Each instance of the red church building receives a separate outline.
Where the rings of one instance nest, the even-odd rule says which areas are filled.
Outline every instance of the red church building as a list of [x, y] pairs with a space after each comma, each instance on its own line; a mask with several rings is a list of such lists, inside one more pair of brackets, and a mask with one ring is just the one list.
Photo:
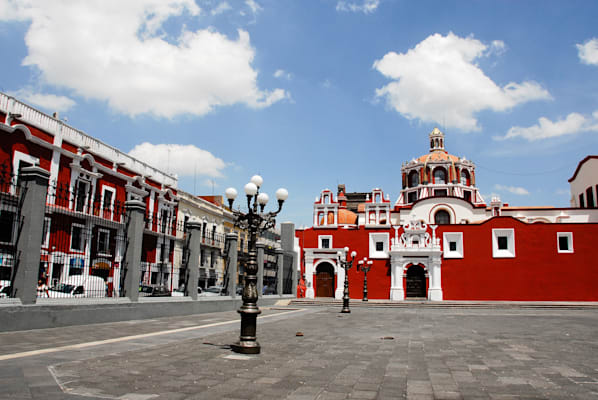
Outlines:
[[[598, 209], [587, 200], [588, 208], [573, 201], [571, 208], [537, 207], [512, 207], [493, 197], [487, 205], [476, 186], [475, 165], [472, 161], [449, 154], [445, 149], [444, 134], [436, 128], [430, 134], [430, 152], [402, 165], [402, 187], [394, 205], [382, 190], [377, 188], [368, 193], [348, 193], [341, 184], [336, 192], [325, 189], [315, 201], [313, 227], [296, 231], [301, 257], [301, 273], [306, 286], [305, 298], [328, 297], [342, 298], [345, 272], [339, 265], [339, 256], [344, 260], [355, 250], [357, 254], [353, 269], [348, 270], [350, 298], [361, 298], [364, 286], [364, 271], [356, 266], [358, 261], [371, 261], [371, 268], [367, 274], [368, 298], [399, 300], [422, 298], [430, 300], [598, 301], [598, 260], [594, 251], [598, 230]], [[597, 171], [581, 167], [592, 165], [586, 158], [570, 180], [572, 191], [583, 191], [587, 199], [595, 185], [598, 196]]]

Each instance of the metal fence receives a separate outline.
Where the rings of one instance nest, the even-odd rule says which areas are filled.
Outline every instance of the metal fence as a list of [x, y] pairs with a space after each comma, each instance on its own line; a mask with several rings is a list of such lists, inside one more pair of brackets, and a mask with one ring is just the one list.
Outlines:
[[[29, 170], [23, 176], [29, 189], [20, 185], [9, 164], [0, 165], [0, 298], [11, 297], [16, 293], [20, 299], [30, 303], [37, 298], [81, 298], [85, 297], [110, 298], [123, 296], [139, 290], [139, 296], [183, 296], [189, 286], [189, 267], [198, 268], [199, 297], [216, 296], [227, 292], [218, 285], [221, 279], [231, 285], [235, 283], [239, 295], [243, 286], [244, 265], [248, 255], [248, 243], [240, 237], [238, 245], [236, 276], [229, 276], [228, 254], [231, 249], [225, 249], [225, 235], [201, 227], [198, 260], [190, 260], [189, 238], [185, 223], [177, 220], [173, 208], [165, 208], [153, 214], [133, 207], [128, 214], [124, 206], [116, 197], [116, 188], [100, 186], [78, 179], [72, 184], [58, 184], [50, 181], [48, 186], [32, 179]], [[264, 271], [264, 294], [277, 294], [279, 274], [276, 255], [265, 254], [268, 264]], [[292, 293], [292, 259], [284, 258], [284, 293]], [[40, 245], [19, 240], [22, 230], [41, 238]], [[127, 260], [126, 255], [129, 246], [137, 251], [141, 250], [141, 260]], [[139, 274], [139, 282], [126, 279], [128, 268]], [[34, 210], [32, 217], [24, 214], [23, 209]], [[130, 228], [135, 236], [128, 237]]]
[[21, 201], [24, 188], [19, 187], [16, 177], [13, 173], [12, 168], [9, 164], [2, 164], [0, 167], [0, 298], [12, 297], [12, 284], [18, 265], [18, 261], [16, 248], [20, 236], [21, 208]]
[[63, 298], [98, 297], [119, 297], [121, 282], [121, 266], [126, 246], [125, 237], [126, 216], [123, 204], [107, 196], [94, 195], [88, 185], [76, 185], [72, 187], [51, 182], [48, 189], [41, 248], [38, 297]]
[[[146, 212], [145, 221], [145, 227], [142, 244], [141, 274], [139, 292], [139, 297], [183, 296], [187, 278], [188, 248], [186, 227], [183, 221], [176, 221], [176, 216], [166, 211], [155, 213]], [[181, 253], [181, 260], [175, 260], [175, 252], [178, 248]]]

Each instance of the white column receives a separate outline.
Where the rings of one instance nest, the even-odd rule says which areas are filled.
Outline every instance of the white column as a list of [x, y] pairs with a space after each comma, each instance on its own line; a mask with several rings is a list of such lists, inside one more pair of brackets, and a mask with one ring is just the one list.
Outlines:
[[342, 299], [343, 297], [344, 286], [345, 274], [345, 270], [338, 265], [335, 265], [336, 278], [336, 282], [335, 299]]
[[405, 295], [403, 285], [403, 267], [404, 261], [403, 257], [391, 255], [391, 279], [390, 300], [396, 300], [401, 301], [405, 299]]
[[51, 184], [49, 185], [48, 194], [49, 192], [48, 201], [51, 204], [55, 204], [55, 195], [56, 185], [58, 181], [58, 176], [60, 165], [61, 152], [56, 148], [62, 148], [62, 123], [59, 123], [58, 127], [58, 131], [54, 137], [54, 146], [56, 146], [53, 150], [50, 169], [50, 180]]
[[431, 257], [431, 261], [429, 271], [429, 279], [428, 300], [435, 301], [443, 301], [443, 296], [441, 284], [441, 260], [440, 255], [436, 255]]
[[305, 257], [305, 274], [306, 294], [305, 298], [311, 298], [311, 299], [315, 298], [314, 285], [313, 280], [314, 270], [313, 261], [314, 261], [312, 257]]
[[93, 243], [93, 234], [92, 236], [93, 224], [87, 219], [84, 230], [83, 235], [85, 235], [86, 242], [85, 244], [84, 255], [78, 257], [83, 257], [83, 277], [86, 277], [90, 275], [92, 264], [94, 260], [91, 259], [92, 246], [96, 246], [96, 243]]

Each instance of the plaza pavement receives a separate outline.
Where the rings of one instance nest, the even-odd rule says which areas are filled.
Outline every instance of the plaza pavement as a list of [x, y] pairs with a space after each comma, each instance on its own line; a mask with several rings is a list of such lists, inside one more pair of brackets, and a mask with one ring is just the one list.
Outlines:
[[296, 305], [265, 308], [258, 322], [258, 339], [263, 349], [259, 356], [245, 356], [233, 353], [226, 346], [239, 338], [239, 318], [237, 312], [231, 312], [16, 332], [0, 333], [0, 399], [271, 399], [307, 400], [354, 399], [598, 399], [598, 308], [578, 309], [556, 308], [534, 309], [495, 306], [488, 308], [410, 306], [401, 308], [359, 307], [355, 304], [351, 314], [340, 314], [339, 306], [300, 307]]

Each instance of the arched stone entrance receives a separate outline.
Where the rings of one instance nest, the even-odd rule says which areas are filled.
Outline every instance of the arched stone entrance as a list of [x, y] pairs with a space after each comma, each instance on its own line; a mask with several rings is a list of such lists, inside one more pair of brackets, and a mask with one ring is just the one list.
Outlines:
[[426, 276], [424, 268], [420, 265], [413, 265], [408, 268], [406, 272], [405, 293], [405, 298], [427, 298], [426, 281]]
[[323, 262], [317, 266], [316, 270], [315, 289], [315, 297], [334, 297], [335, 283], [335, 279], [334, 268], [331, 264], [327, 262]]
[[[423, 297], [433, 301], [441, 301], [443, 297], [442, 290], [441, 270], [442, 256], [440, 241], [436, 236], [436, 225], [428, 225], [420, 220], [415, 220], [402, 226], [403, 233], [399, 234], [400, 226], [395, 226], [395, 236], [392, 241], [390, 253], [391, 261], [391, 277], [390, 300], [403, 300], [412, 296]], [[406, 293], [408, 282], [409, 280], [409, 294]], [[424, 291], [422, 296], [422, 286]]]

